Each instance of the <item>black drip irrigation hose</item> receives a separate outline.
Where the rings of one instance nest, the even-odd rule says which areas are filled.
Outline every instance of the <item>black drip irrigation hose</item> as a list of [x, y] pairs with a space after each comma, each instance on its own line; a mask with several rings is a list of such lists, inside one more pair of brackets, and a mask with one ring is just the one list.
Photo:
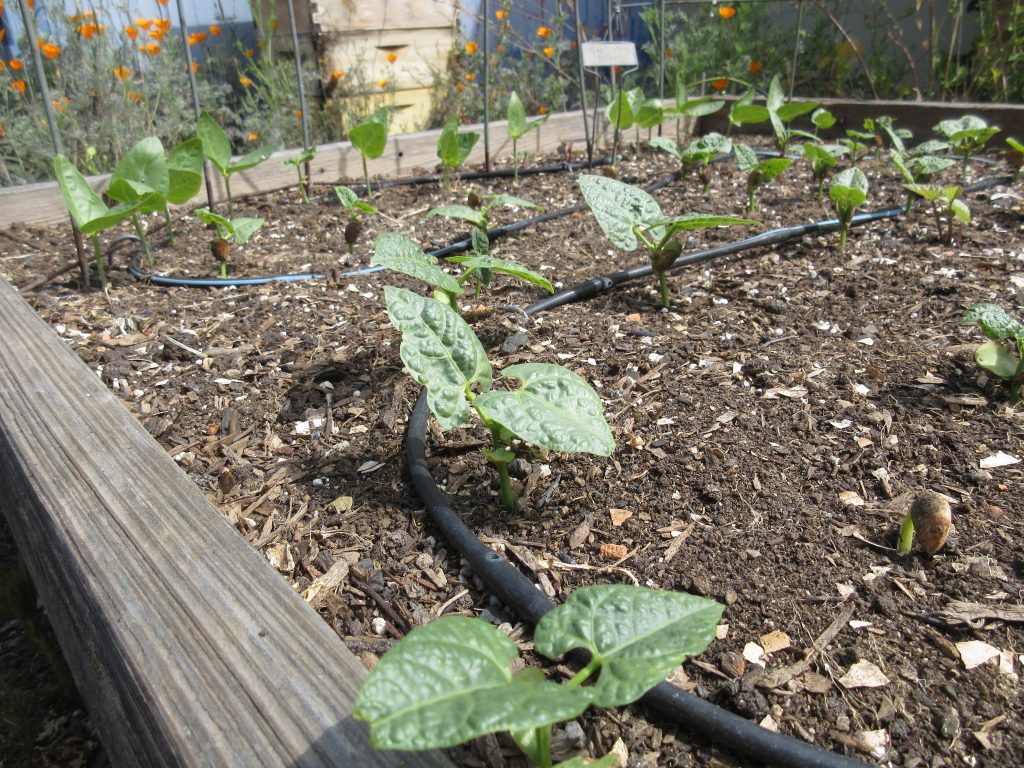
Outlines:
[[[526, 576], [506, 559], [479, 540], [454, 510], [431, 476], [426, 459], [427, 422], [430, 415], [425, 388], [420, 394], [410, 417], [406, 438], [406, 456], [413, 486], [435, 523], [449, 542], [456, 547], [474, 572], [497, 598], [532, 626], [556, 606]], [[795, 768], [864, 768], [867, 764], [783, 734], [775, 733], [666, 682], [661, 682], [643, 696], [640, 702], [691, 731], [733, 752], [761, 762]], [[841, 225], [837, 218], [809, 224], [779, 228], [741, 241], [680, 256], [669, 269], [674, 270], [711, 259], [777, 243], [814, 233], [835, 231]], [[650, 275], [653, 271], [650, 263], [613, 274], [590, 279], [518, 311], [528, 316], [569, 303], [587, 300], [628, 282]], [[850, 225], [860, 225], [904, 214], [906, 206], [895, 206], [854, 216]], [[1010, 176], [981, 181], [965, 188], [964, 192], [976, 192], [1013, 181]]]

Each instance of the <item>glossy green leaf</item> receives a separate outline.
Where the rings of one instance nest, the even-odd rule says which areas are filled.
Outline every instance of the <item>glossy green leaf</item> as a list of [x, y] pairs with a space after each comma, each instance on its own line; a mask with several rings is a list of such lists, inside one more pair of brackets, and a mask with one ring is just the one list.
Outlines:
[[515, 262], [497, 258], [487, 255], [468, 255], [466, 256], [452, 256], [447, 259], [452, 262], [458, 263], [468, 270], [487, 270], [507, 275], [542, 288], [550, 293], [554, 293], [554, 287], [551, 282], [539, 274]]
[[635, 122], [640, 128], [653, 128], [660, 124], [664, 118], [664, 108], [661, 99], [648, 99], [641, 103], [634, 116]]
[[678, 160], [682, 161], [682, 155], [678, 144], [675, 140], [665, 136], [652, 137], [647, 144], [652, 148], [666, 152]]
[[620, 130], [624, 130], [632, 127], [634, 120], [634, 115], [629, 93], [620, 88], [615, 99], [608, 105], [605, 111], [606, 117], [612, 125]]
[[531, 201], [516, 196], [501, 194], [485, 195], [483, 197], [486, 202], [485, 210], [489, 211], [499, 206], [508, 207], [516, 207], [529, 210], [542, 211], [545, 209]]
[[802, 145], [802, 151], [804, 158], [811, 162], [812, 166], [812, 171], [816, 179], [821, 178], [828, 170], [836, 165], [838, 161], [836, 155], [824, 148], [824, 146], [809, 142]]
[[231, 220], [232, 232], [231, 240], [237, 244], [245, 244], [258, 229], [260, 229], [264, 222], [264, 218], [252, 217], [239, 217]]
[[365, 157], [369, 159], [376, 159], [382, 155], [387, 143], [389, 113], [387, 107], [381, 107], [350, 130], [349, 139], [353, 146]]
[[671, 233], [682, 231], [691, 231], [720, 226], [743, 225], [755, 225], [759, 223], [755, 220], [732, 216], [714, 215], [695, 213], [687, 213], [659, 223], [659, 226], [664, 226], [667, 231]]
[[734, 109], [730, 112], [730, 122], [736, 125], [758, 124], [769, 120], [770, 114], [768, 109], [761, 105], [749, 104], [737, 104]]
[[769, 183], [786, 171], [794, 162], [792, 158], [773, 157], [762, 160], [758, 163], [755, 170], [759, 175], [759, 182], [761, 185]]
[[940, 157], [932, 155], [916, 155], [909, 157], [906, 161], [906, 166], [915, 179], [927, 179], [955, 165], [956, 160], [946, 157]]
[[342, 206], [348, 211], [369, 214], [374, 214], [378, 213], [378, 209], [372, 205], [360, 199], [354, 190], [346, 186], [340, 185], [334, 188], [337, 197]]
[[680, 100], [677, 94], [677, 104], [673, 107], [666, 107], [665, 110], [666, 115], [675, 116], [680, 116], [699, 117], [711, 115], [721, 110], [725, 103], [724, 100], [717, 100], [710, 97], [702, 97], [691, 100], [684, 99]]
[[488, 221], [487, 217], [483, 212], [462, 204], [446, 204], [427, 212], [426, 217], [443, 217], [461, 219], [481, 229], [486, 229], [488, 225]]
[[818, 107], [819, 102], [789, 102], [780, 107], [777, 112], [778, 116], [782, 121], [787, 123], [791, 122], [797, 118], [813, 111]]
[[934, 201], [940, 199], [943, 195], [943, 189], [940, 185], [924, 184], [907, 184], [903, 186], [909, 191], [928, 201]]
[[683, 161], [690, 163], [698, 162], [706, 164], [718, 156], [730, 153], [733, 147], [731, 139], [716, 132], [710, 132], [690, 142], [683, 151]]
[[633, 702], [665, 677], [687, 657], [702, 653], [715, 637], [716, 627], [724, 607], [707, 599], [683, 593], [659, 591], [626, 585], [600, 585], [580, 588], [571, 594], [565, 603], [544, 616], [537, 625], [534, 638], [536, 651], [550, 658], [558, 658], [574, 648], [585, 648], [601, 664], [599, 676], [592, 688], [595, 704], [601, 706], [619, 706]]
[[222, 128], [208, 112], [204, 111], [200, 114], [197, 124], [197, 135], [201, 142], [204, 153], [223, 175], [227, 175], [231, 160], [232, 154], [230, 141]]
[[203, 154], [202, 143], [199, 138], [193, 138], [183, 143], [171, 150], [167, 157], [167, 165], [169, 180], [169, 187], [167, 193], [168, 202], [175, 205], [183, 205], [199, 193], [203, 183]]
[[1024, 324], [1010, 315], [999, 305], [989, 302], [981, 302], [973, 305], [967, 309], [962, 319], [963, 323], [978, 323], [986, 337], [993, 340], [1004, 339], [1024, 340]]
[[[653, 197], [640, 188], [604, 176], [580, 175], [578, 182], [585, 199], [602, 229], [616, 247], [627, 252], [636, 250], [639, 242], [633, 229], [634, 224], [645, 227], [664, 219], [661, 208]], [[659, 240], [664, 232], [652, 232], [652, 236]]]
[[55, 176], [68, 211], [76, 225], [84, 234], [94, 234], [122, 222], [136, 212], [136, 203], [130, 202], [108, 209], [100, 196], [90, 186], [82, 174], [62, 155], [57, 155], [54, 161]]
[[997, 340], [990, 340], [979, 347], [975, 353], [975, 359], [978, 365], [1005, 381], [1012, 381], [1016, 376], [1021, 364], [1016, 357]]
[[453, 116], [445, 124], [439, 137], [437, 153], [444, 167], [450, 169], [457, 169], [466, 161], [481, 134], [474, 132], [459, 133], [457, 116]]
[[311, 148], [293, 156], [282, 160], [282, 163], [290, 166], [297, 167], [311, 161], [315, 158], [316, 152], [316, 148]]
[[819, 108], [812, 113], [811, 120], [815, 127], [820, 130], [826, 130], [834, 126], [837, 121], [833, 113], [824, 108]]
[[546, 114], [532, 121], [527, 121], [524, 105], [516, 92], [511, 92], [507, 109], [508, 133], [511, 139], [518, 140], [531, 130], [537, 128], [547, 120], [550, 115]]
[[843, 210], [851, 210], [862, 204], [866, 200], [868, 188], [868, 180], [860, 169], [853, 167], [843, 170], [834, 177], [829, 187], [829, 196], [837, 206]]
[[497, 731], [534, 729], [576, 717], [588, 707], [591, 693], [583, 688], [563, 686], [546, 681], [540, 670], [531, 669], [520, 675], [511, 675], [510, 664], [518, 655], [517, 645], [499, 630], [478, 619], [451, 615], [414, 629], [375, 665], [354, 703], [353, 716], [370, 723], [372, 744], [377, 748], [415, 750], [450, 747]]
[[158, 194], [163, 203], [161, 208], [166, 206], [166, 199], [169, 188], [169, 174], [163, 145], [157, 137], [151, 136], [139, 141], [124, 155], [112, 173], [110, 186], [107, 191], [109, 197], [122, 203], [149, 196], [154, 192]]
[[960, 117], [943, 120], [933, 127], [934, 131], [955, 143], [961, 138], [967, 135], [976, 134], [987, 129], [989, 124], [982, 118], [974, 115], [964, 115]]
[[503, 377], [520, 380], [522, 386], [513, 390], [491, 390], [477, 396], [474, 405], [486, 420], [496, 422], [513, 434], [528, 443], [560, 452], [583, 452], [606, 456], [615, 451], [614, 439], [604, 417], [602, 400], [583, 378], [561, 366], [537, 363], [527, 363], [509, 367], [502, 372]]
[[960, 198], [955, 198], [949, 202], [949, 210], [958, 221], [965, 224], [971, 222], [972, 216], [968, 207]]
[[243, 156], [229, 165], [227, 173], [232, 174], [248, 170], [260, 164], [270, 157], [279, 147], [273, 144], [272, 146], [262, 147], [252, 151]]
[[384, 289], [390, 321], [402, 332], [400, 355], [410, 375], [427, 388], [428, 404], [441, 427], [446, 429], [468, 422], [470, 414], [466, 393], [473, 384], [479, 384], [485, 395], [491, 384], [492, 372], [484, 348], [470, 326], [450, 307], [436, 300], [419, 296], [403, 289], [387, 285]]
[[752, 172], [757, 168], [759, 161], [757, 154], [752, 148], [744, 144], [733, 143], [733, 153], [739, 168], [742, 172], [748, 174]]
[[397, 233], [385, 232], [378, 236], [375, 243], [375, 252], [370, 264], [385, 266], [394, 271], [408, 275], [429, 285], [443, 290], [450, 294], [461, 295], [464, 291], [455, 278], [443, 271], [438, 265], [438, 260], [426, 254], [416, 243]]

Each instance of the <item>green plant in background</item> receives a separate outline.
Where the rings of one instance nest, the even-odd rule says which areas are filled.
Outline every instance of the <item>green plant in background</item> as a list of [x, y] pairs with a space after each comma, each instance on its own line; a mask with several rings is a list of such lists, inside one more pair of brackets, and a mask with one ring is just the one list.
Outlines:
[[139, 215], [162, 211], [169, 234], [171, 233], [171, 223], [168, 205], [184, 205], [200, 191], [203, 178], [203, 154], [200, 140], [195, 138], [185, 142], [166, 154], [163, 145], [157, 137], [147, 137], [140, 141], [126, 153], [113, 171], [106, 195], [118, 203], [135, 205], [135, 210], [130, 217], [149, 264], [153, 263], [152, 252]]
[[817, 183], [817, 192], [819, 203], [824, 200], [824, 187], [829, 171], [838, 164], [839, 158], [848, 151], [845, 147], [835, 144], [819, 144], [812, 142], [807, 142], [802, 145], [802, 155], [811, 165], [813, 176]]
[[[975, 360], [982, 367], [1007, 383], [1011, 389], [1011, 396], [1014, 402], [1021, 402], [1024, 383], [1024, 324], [1010, 315], [1000, 306], [990, 302], [981, 302], [973, 305], [967, 309], [962, 319], [962, 324], [977, 323], [989, 341], [979, 347], [975, 354]], [[1016, 348], [1012, 351], [1002, 344], [1004, 340], [1010, 341]]]
[[277, 147], [272, 146], [260, 148], [252, 151], [237, 160], [233, 161], [231, 143], [223, 129], [208, 112], [202, 111], [197, 126], [197, 134], [202, 144], [203, 153], [212, 163], [224, 180], [228, 209], [228, 219], [233, 216], [234, 208], [230, 185], [231, 175], [256, 167], [267, 159], [276, 151]]
[[819, 102], [787, 102], [782, 87], [780, 77], [775, 74], [770, 83], [764, 106], [742, 99], [738, 101], [730, 112], [730, 122], [734, 125], [758, 124], [766, 121], [771, 124], [776, 148], [783, 155], [790, 142], [797, 138], [804, 138], [817, 141], [816, 134], [791, 128], [790, 123], [799, 117], [816, 110]]
[[690, 142], [682, 151], [673, 139], [666, 137], [655, 137], [648, 142], [650, 146], [666, 152], [679, 160], [683, 167], [695, 167], [699, 178], [703, 185], [703, 192], [707, 194], [712, 178], [710, 163], [720, 156], [727, 155], [732, 152], [732, 140], [716, 132], [710, 132]]
[[1012, 181], [1015, 183], [1020, 178], [1021, 169], [1024, 165], [1024, 144], [1012, 137], [1007, 137], [1005, 141], [1009, 148], [1006, 153], [1008, 163], [1014, 170]]
[[758, 222], [742, 218], [691, 213], [669, 218], [665, 216], [656, 200], [643, 189], [603, 176], [581, 175], [578, 181], [584, 197], [603, 231], [618, 249], [631, 253], [642, 243], [647, 251], [653, 270], [658, 278], [662, 308], [669, 308], [671, 301], [666, 274], [683, 249], [676, 236], [681, 232], [713, 227], [738, 224], [757, 224]]
[[957, 185], [946, 186], [930, 184], [905, 184], [905, 189], [931, 203], [939, 239], [948, 244], [954, 244], [958, 238], [962, 240], [962, 227], [972, 220], [970, 209], [962, 199], [963, 188]]
[[[688, 657], [703, 653], [713, 640], [723, 607], [699, 596], [624, 585], [598, 585], [579, 588], [537, 623], [533, 647], [542, 655], [554, 660], [577, 648], [589, 652], [590, 662], [572, 679], [561, 685], [546, 680], [542, 670], [533, 666], [513, 674], [509, 666], [518, 656], [518, 646], [502, 632], [480, 619], [460, 616], [443, 617], [416, 629], [379, 660], [354, 703], [354, 716], [371, 724], [371, 741], [376, 748], [414, 750], [450, 747], [490, 733], [508, 731], [535, 766], [551, 767], [551, 725], [576, 717], [591, 705], [603, 707], [623, 706], [639, 699]], [[614, 754], [588, 765], [600, 767], [616, 765]], [[582, 767], [583, 761], [578, 758], [559, 764], [559, 768]]]
[[664, 106], [663, 111], [665, 120], [675, 120], [676, 143], [682, 143], [682, 122], [686, 119], [696, 119], [714, 114], [723, 108], [725, 101], [706, 96], [691, 99], [687, 92], [686, 83], [677, 80], [675, 102], [672, 106]]
[[[946, 142], [924, 142], [908, 152], [894, 147], [890, 153], [890, 160], [904, 181], [905, 185], [920, 185], [927, 184], [934, 176], [955, 164], [955, 160], [951, 158], [930, 154], [928, 150], [935, 150], [942, 151], [948, 148]], [[915, 193], [908, 188], [907, 192], [906, 213], [910, 213]]]
[[543, 115], [532, 121], [527, 121], [525, 108], [520, 98], [513, 90], [509, 97], [506, 115], [507, 119], [507, 130], [512, 143], [514, 170], [514, 184], [518, 184], [519, 156], [517, 149], [517, 142], [531, 130], [538, 128], [548, 119], [548, 115]]
[[371, 264], [384, 266], [393, 271], [405, 274], [425, 283], [434, 289], [434, 297], [458, 312], [457, 298], [463, 294], [465, 284], [472, 278], [476, 284], [476, 294], [479, 295], [481, 285], [489, 285], [494, 273], [500, 273], [536, 286], [552, 293], [554, 286], [544, 277], [515, 262], [496, 258], [485, 252], [474, 252], [469, 255], [448, 257], [447, 261], [459, 264], [463, 270], [457, 277], [453, 277], [439, 267], [437, 258], [427, 254], [414, 242], [396, 233], [382, 233], [377, 239]]
[[138, 209], [138, 200], [108, 208], [100, 196], [91, 187], [79, 171], [62, 155], [57, 155], [54, 161], [54, 172], [65, 203], [73, 221], [82, 233], [89, 236], [92, 243], [95, 261], [101, 284], [106, 290], [107, 280], [98, 238], [99, 233], [129, 219]]
[[349, 253], [353, 253], [355, 245], [362, 232], [362, 223], [359, 216], [376, 214], [379, 212], [377, 208], [359, 199], [355, 192], [351, 188], [344, 186], [336, 186], [334, 190], [341, 205], [349, 213], [349, 219], [344, 230], [344, 237]]
[[212, 212], [205, 208], [200, 208], [195, 211], [196, 217], [208, 226], [213, 226], [217, 233], [217, 238], [211, 244], [211, 252], [219, 262], [219, 275], [223, 280], [228, 277], [227, 270], [231, 242], [243, 246], [264, 223], [263, 218], [241, 217], [229, 219]]
[[733, 151], [737, 164], [741, 171], [747, 175], [747, 194], [748, 200], [747, 213], [754, 213], [757, 209], [756, 195], [759, 189], [776, 179], [792, 165], [794, 159], [786, 157], [771, 157], [764, 159], [759, 159], [755, 151], [747, 145], [734, 142]]
[[464, 271], [457, 280], [463, 286], [470, 278], [476, 283], [476, 295], [479, 296], [481, 286], [489, 286], [493, 272], [502, 273], [535, 285], [553, 293], [554, 287], [546, 278], [514, 262], [495, 258], [490, 255], [490, 214], [493, 209], [500, 206], [517, 207], [537, 211], [544, 211], [541, 207], [527, 200], [509, 195], [491, 194], [478, 195], [474, 192], [469, 195], [477, 207], [458, 204], [448, 204], [427, 212], [427, 218], [439, 216], [465, 221], [472, 225], [471, 236], [471, 254], [461, 256], [450, 256], [447, 260], [461, 265]]
[[508, 474], [508, 464], [515, 459], [517, 446], [536, 447], [561, 452], [583, 452], [607, 457], [614, 449], [614, 439], [604, 418], [602, 400], [584, 379], [559, 365], [533, 363], [514, 365], [504, 370], [504, 378], [518, 381], [520, 386], [510, 389], [492, 390], [492, 370], [484, 348], [470, 326], [448, 303], [390, 286], [384, 287], [388, 313], [393, 325], [402, 333], [400, 355], [409, 374], [427, 389], [427, 404], [443, 430], [469, 423], [471, 410], [475, 411], [491, 435], [491, 445], [483, 453], [498, 471], [503, 505], [508, 512], [515, 511], [515, 497]]
[[829, 195], [835, 208], [840, 224], [840, 251], [845, 255], [848, 231], [856, 208], [866, 200], [868, 191], [868, 180], [860, 168], [852, 167], [843, 170], [836, 175], [829, 186]]
[[304, 205], [309, 203], [307, 187], [308, 187], [308, 180], [305, 176], [304, 171], [304, 166], [312, 161], [316, 155], [316, 147], [311, 147], [294, 156], [283, 160], [282, 163], [294, 167], [297, 173], [298, 179], [298, 186]]
[[360, 152], [367, 194], [371, 195], [371, 189], [368, 171], [367, 160], [381, 157], [386, 146], [388, 134], [389, 111], [386, 107], [382, 107], [353, 127], [349, 133], [349, 139], [352, 145]]
[[971, 155], [981, 151], [992, 137], [1001, 131], [998, 127], [991, 126], [982, 118], [972, 115], [965, 115], [959, 118], [940, 121], [933, 129], [937, 133], [949, 142], [954, 152], [962, 156], [962, 172], [966, 177], [967, 165]]
[[441, 162], [443, 184], [446, 190], [450, 190], [452, 185], [452, 176], [463, 164], [468, 157], [481, 135], [473, 131], [459, 132], [457, 116], [453, 116], [445, 124], [439, 137], [437, 148], [437, 154]]

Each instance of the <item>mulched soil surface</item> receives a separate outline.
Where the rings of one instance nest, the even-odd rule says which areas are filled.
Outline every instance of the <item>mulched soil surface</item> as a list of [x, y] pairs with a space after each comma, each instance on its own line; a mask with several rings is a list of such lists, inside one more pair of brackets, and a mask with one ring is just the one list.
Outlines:
[[[874, 764], [907, 766], [1024, 765], [1022, 559], [1019, 553], [1022, 463], [986, 468], [986, 460], [1001, 453], [1024, 459], [1024, 410], [1009, 403], [1008, 389], [972, 361], [981, 332], [959, 322], [966, 306], [988, 299], [1019, 313], [1024, 299], [1024, 191], [1018, 183], [967, 196], [974, 218], [955, 245], [942, 244], [927, 209], [852, 230], [846, 255], [839, 253], [836, 234], [814, 236], [684, 269], [671, 278], [672, 308], [660, 310], [654, 278], [529, 319], [514, 310], [543, 296], [498, 276], [492, 288], [464, 302], [497, 369], [524, 360], [561, 363], [589, 379], [600, 392], [618, 445], [613, 457], [526, 456], [514, 466], [522, 502], [515, 516], [500, 511], [495, 478], [479, 454], [486, 436], [479, 426], [429, 432], [432, 472], [470, 526], [558, 600], [585, 583], [620, 582], [693, 592], [726, 604], [718, 640], [672, 675], [676, 684], [760, 724]], [[377, 233], [397, 230], [429, 249], [465, 235], [465, 227], [424, 213], [459, 196], [433, 184], [381, 190], [353, 255], [344, 246], [345, 217], [329, 188], [314, 190], [325, 203], [302, 205], [295, 190], [241, 201], [237, 214], [265, 217], [268, 224], [232, 262], [233, 275], [325, 271], [334, 278], [236, 289], [155, 288], [131, 277], [124, 268], [131, 247], [115, 251], [109, 294], [80, 291], [72, 271], [24, 296], [152, 433], [225, 516], [300, 591], [341, 559], [349, 563], [350, 580], [313, 603], [324, 619], [368, 663], [412, 628], [445, 613], [484, 615], [527, 644], [530, 635], [487, 593], [431, 525], [407, 483], [402, 437], [418, 388], [401, 369], [398, 336], [383, 310], [383, 285], [412, 283], [390, 273], [342, 274], [368, 265]], [[626, 750], [629, 766], [743, 766], [746, 761], [636, 707], [582, 717], [556, 737], [563, 752]], [[523, 263], [563, 286], [640, 263], [641, 255], [615, 252], [588, 212], [534, 226], [494, 244], [495, 255]], [[66, 232], [23, 227], [0, 234], [0, 274], [21, 287], [73, 258]], [[902, 517], [915, 493], [941, 493], [952, 507], [956, 531], [940, 554], [899, 556], [892, 550]], [[745, 181], [731, 164], [718, 165], [708, 195], [692, 177], [676, 181], [655, 194], [666, 211], [744, 215]], [[830, 218], [801, 164], [761, 192], [758, 217], [766, 228]], [[156, 270], [176, 275], [216, 276], [207, 230], [181, 217], [173, 247], [156, 230]], [[474, 183], [479, 192], [511, 192], [553, 209], [581, 200], [570, 173]], [[460, 766], [522, 765], [511, 742], [493, 738], [450, 752]], [[869, 161], [870, 210], [903, 200], [891, 169]], [[620, 163], [620, 176], [646, 183], [672, 170], [665, 159], [646, 154]], [[691, 233], [687, 250], [739, 239], [761, 230], [742, 227]], [[969, 668], [969, 651], [989, 647], [995, 658]], [[971, 180], [1006, 172], [1001, 167], [976, 165]], [[529, 214], [501, 209], [495, 223], [514, 221]]]

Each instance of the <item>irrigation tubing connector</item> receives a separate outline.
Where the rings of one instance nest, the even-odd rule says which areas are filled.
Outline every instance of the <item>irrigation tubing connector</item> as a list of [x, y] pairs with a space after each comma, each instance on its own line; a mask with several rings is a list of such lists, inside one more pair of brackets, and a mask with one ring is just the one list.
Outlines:
[[[447, 497], [435, 484], [426, 462], [427, 421], [430, 415], [425, 388], [420, 393], [409, 420], [406, 438], [406, 456], [413, 487], [436, 525], [448, 541], [457, 548], [472, 570], [495, 596], [532, 626], [556, 606], [520, 570], [477, 538], [452, 507]], [[769, 730], [666, 682], [661, 682], [643, 696], [640, 702], [689, 730], [733, 752], [761, 762], [796, 768], [865, 768], [866, 763]], [[837, 218], [809, 224], [778, 228], [738, 242], [680, 256], [672, 265], [671, 270], [750, 249], [772, 245], [812, 233], [834, 231], [840, 224]], [[607, 292], [619, 285], [652, 274], [650, 263], [613, 274], [592, 278], [518, 311], [527, 316], [570, 303], [584, 301]], [[901, 215], [906, 211], [903, 205], [855, 215], [850, 225], [860, 225]], [[965, 192], [976, 192], [1009, 182], [1010, 176], [980, 181], [965, 188]]]

